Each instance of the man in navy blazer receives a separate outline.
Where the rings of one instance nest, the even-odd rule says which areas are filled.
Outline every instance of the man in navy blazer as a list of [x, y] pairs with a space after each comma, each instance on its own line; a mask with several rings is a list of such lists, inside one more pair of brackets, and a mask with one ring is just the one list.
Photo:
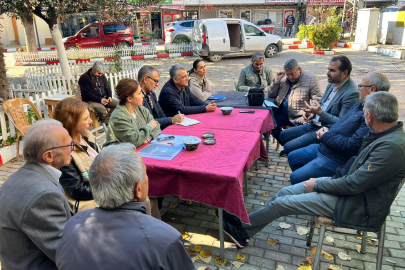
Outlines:
[[180, 64], [176, 64], [171, 67], [170, 72], [170, 79], [164, 86], [160, 94], [159, 99], [159, 103], [163, 110], [166, 116], [172, 117], [180, 112], [185, 115], [202, 113], [209, 112], [214, 112], [216, 109], [216, 105], [214, 101], [210, 102], [208, 105], [204, 102], [197, 99], [191, 92], [188, 86], [188, 77], [186, 69]]
[[161, 129], [162, 130], [169, 126], [173, 124], [180, 123], [184, 120], [184, 114], [177, 114], [172, 117], [166, 117], [166, 116], [157, 100], [156, 95], [154, 91], [159, 85], [159, 74], [157, 70], [151, 66], [145, 65], [138, 71], [138, 81], [140, 85], [142, 91], [144, 95], [143, 106], [148, 109], [156, 121], [159, 122]]
[[70, 155], [75, 146], [72, 139], [59, 121], [49, 119], [39, 121], [32, 125], [24, 137], [24, 158], [26, 162], [19, 170], [11, 175], [0, 188], [0, 258], [2, 269], [28, 269], [32, 270], [57, 269], [55, 262], [56, 249], [62, 237], [62, 233], [66, 223], [71, 216], [71, 209], [65, 198], [63, 189], [59, 183], [61, 173], [59, 169], [69, 164], [71, 160]]
[[303, 125], [284, 130], [280, 135], [280, 144], [284, 146], [284, 150], [279, 154], [284, 157], [294, 150], [316, 143], [321, 143], [317, 137], [316, 132], [324, 126], [334, 124], [349, 111], [352, 106], [359, 101], [359, 92], [356, 85], [350, 77], [352, 65], [349, 59], [345, 56], [334, 56], [331, 60], [328, 66], [328, 70], [327, 75], [329, 83], [323, 96], [320, 101], [312, 101], [312, 104], [307, 104], [307, 108], [304, 109], [305, 112]]

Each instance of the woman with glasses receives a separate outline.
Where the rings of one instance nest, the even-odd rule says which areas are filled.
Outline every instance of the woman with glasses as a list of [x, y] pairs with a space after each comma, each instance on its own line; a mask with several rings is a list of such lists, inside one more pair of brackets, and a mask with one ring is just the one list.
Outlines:
[[206, 101], [208, 97], [210, 97], [213, 93], [211, 89], [208, 81], [206, 77], [207, 71], [206, 66], [203, 60], [199, 59], [193, 62], [193, 67], [192, 69], [188, 71], [189, 81], [189, 87], [192, 94], [198, 99], [202, 101]]
[[115, 90], [119, 100], [119, 104], [111, 115], [109, 128], [106, 134], [106, 141], [104, 145], [105, 146], [115, 143], [129, 142], [138, 147], [149, 142], [159, 136], [161, 132], [160, 125], [153, 117], [150, 113], [149, 110], [142, 106], [144, 97], [138, 82], [132, 79], [127, 78], [119, 81]]
[[61, 122], [73, 140], [74, 148], [71, 154], [72, 159], [70, 165], [61, 168], [62, 174], [60, 178], [60, 183], [65, 192], [65, 195], [74, 213], [96, 207], [96, 204], [93, 198], [91, 187], [89, 181], [89, 169], [94, 159], [100, 150], [95, 138], [88, 130], [92, 122], [87, 103], [83, 102], [77, 98], [74, 97], [63, 100], [57, 104], [52, 118]]

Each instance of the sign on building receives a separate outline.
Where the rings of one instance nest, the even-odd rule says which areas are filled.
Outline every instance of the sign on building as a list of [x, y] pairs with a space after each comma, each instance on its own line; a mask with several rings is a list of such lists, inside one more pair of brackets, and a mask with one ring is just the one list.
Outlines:
[[345, 0], [308, 0], [308, 5], [344, 5]]
[[295, 0], [265, 0], [265, 3], [295, 3]]
[[184, 5], [184, 0], [163, 0], [165, 1], [161, 4], [166, 5]]

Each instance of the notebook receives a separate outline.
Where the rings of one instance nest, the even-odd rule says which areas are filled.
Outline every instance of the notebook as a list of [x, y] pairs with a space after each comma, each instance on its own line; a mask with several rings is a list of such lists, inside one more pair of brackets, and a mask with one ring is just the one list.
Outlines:
[[[179, 154], [185, 147], [183, 141], [187, 136], [160, 134], [155, 140], [151, 141], [151, 144], [147, 146], [137, 153], [143, 157], [148, 158], [166, 160], [171, 160]], [[167, 140], [159, 142], [156, 140], [159, 138], [164, 138], [170, 136], [175, 138], [173, 139]]]
[[185, 126], [190, 126], [195, 125], [201, 123], [200, 121], [193, 119], [191, 119], [187, 117], [185, 117], [183, 121], [184, 122], [178, 123], [175, 124]]

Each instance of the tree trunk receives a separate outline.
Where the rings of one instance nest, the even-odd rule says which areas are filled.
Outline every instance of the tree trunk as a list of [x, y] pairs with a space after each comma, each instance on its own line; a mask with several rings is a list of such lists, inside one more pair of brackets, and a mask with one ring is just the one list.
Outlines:
[[25, 30], [25, 34], [27, 50], [29, 52], [37, 52], [37, 48], [35, 32], [33, 16], [32, 12], [29, 12], [20, 17]]
[[59, 59], [62, 72], [62, 73], [66, 80], [70, 80], [71, 78], [71, 72], [68, 63], [67, 55], [62, 40], [62, 36], [57, 23], [55, 23], [50, 30], [51, 30], [51, 35], [53, 39], [57, 49]]
[[6, 66], [3, 51], [3, 45], [0, 41], [0, 99], [1, 97], [4, 101], [8, 99], [8, 81], [6, 71]]

